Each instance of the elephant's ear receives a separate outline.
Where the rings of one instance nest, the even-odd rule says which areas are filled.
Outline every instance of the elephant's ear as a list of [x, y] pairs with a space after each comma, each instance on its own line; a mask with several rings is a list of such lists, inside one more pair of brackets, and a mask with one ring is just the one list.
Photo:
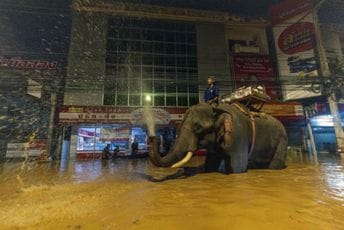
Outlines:
[[233, 119], [231, 114], [227, 113], [222, 113], [216, 123], [217, 132], [217, 136], [216, 138], [218, 143], [222, 143], [226, 146], [227, 146], [231, 145], [233, 137], [232, 138], [233, 126]]
[[193, 126], [191, 127], [195, 134], [199, 134], [206, 133], [213, 129], [214, 128], [215, 120], [215, 114], [213, 110], [212, 106], [211, 106], [207, 104], [200, 104], [192, 107], [192, 113], [191, 111], [188, 115], [191, 121], [189, 124]]

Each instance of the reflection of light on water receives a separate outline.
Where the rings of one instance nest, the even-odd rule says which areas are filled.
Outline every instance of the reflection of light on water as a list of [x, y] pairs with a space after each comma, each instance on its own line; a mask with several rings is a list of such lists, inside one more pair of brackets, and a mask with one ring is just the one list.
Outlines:
[[75, 162], [75, 172], [74, 176], [77, 182], [83, 182], [95, 180], [100, 177], [102, 176], [102, 161], [100, 160], [96, 161], [84, 162]]
[[334, 199], [338, 199], [339, 200], [344, 201], [344, 170], [343, 166], [333, 163], [325, 163], [321, 165], [321, 170], [325, 178], [325, 180], [328, 185], [328, 189], [326, 189], [326, 192], [331, 195]]

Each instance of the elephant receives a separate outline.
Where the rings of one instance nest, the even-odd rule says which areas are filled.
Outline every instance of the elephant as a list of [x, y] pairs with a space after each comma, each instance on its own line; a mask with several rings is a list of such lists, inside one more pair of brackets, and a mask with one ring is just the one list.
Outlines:
[[235, 104], [220, 103], [216, 106], [205, 103], [200, 103], [189, 108], [184, 115], [184, 117], [178, 129], [177, 137], [169, 152], [164, 156], [160, 156], [157, 150], [157, 138], [153, 136], [148, 137], [150, 146], [149, 155], [150, 160], [155, 166], [164, 167], [181, 168], [192, 156], [197, 149], [206, 148], [207, 154], [203, 168], [205, 172], [217, 172], [222, 161], [224, 161], [225, 174], [234, 173], [243, 173], [250, 169], [282, 169], [286, 167], [285, 163], [287, 151], [287, 135], [284, 127], [282, 123], [271, 115], [249, 111], [246, 107], [241, 104], [233, 103]]

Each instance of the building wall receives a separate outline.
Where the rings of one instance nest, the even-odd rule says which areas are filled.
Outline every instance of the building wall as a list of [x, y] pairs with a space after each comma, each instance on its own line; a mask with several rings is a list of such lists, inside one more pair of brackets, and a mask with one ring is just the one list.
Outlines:
[[259, 50], [260, 54], [269, 54], [269, 48], [268, 44], [266, 31], [264, 27], [260, 27], [240, 26], [231, 26], [225, 28], [225, 36], [227, 41], [230, 40], [243, 40], [249, 42], [253, 42], [254, 40], [259, 47]]
[[[106, 52], [107, 14], [94, 14], [75, 12], [74, 14], [69, 59], [69, 64], [67, 76], [65, 93], [64, 104], [69, 105], [103, 105], [104, 93], [104, 82], [106, 71], [105, 66]], [[264, 27], [231, 26], [230, 28], [221, 23], [203, 22], [196, 22], [197, 40], [197, 55], [198, 73], [199, 95], [200, 102], [203, 102], [203, 95], [204, 91], [207, 86], [207, 77], [211, 75], [216, 77], [217, 83], [220, 89], [220, 95], [231, 93], [234, 88], [233, 79], [231, 72], [228, 44], [229, 39], [245, 40], [249, 41], [256, 40], [259, 46], [261, 54], [268, 54], [268, 47], [266, 35]]]
[[98, 14], [88, 14], [75, 12], [73, 16], [73, 21], [72, 32], [69, 55], [67, 76], [64, 100], [64, 104], [73, 105], [102, 105], [103, 101], [103, 90], [105, 71], [105, 58], [106, 36], [106, 17]]
[[342, 61], [343, 59], [343, 54], [342, 49], [343, 49], [340, 38], [340, 33], [327, 28], [325, 28], [323, 27], [321, 32], [323, 44], [325, 49], [327, 58], [336, 59], [339, 61]]
[[197, 46], [198, 66], [198, 70], [200, 90], [200, 101], [204, 100], [203, 99], [203, 94], [205, 89], [207, 85], [207, 77], [211, 75], [216, 77], [216, 80], [220, 89], [220, 95], [228, 93], [232, 91], [232, 83], [230, 71], [230, 67], [228, 57], [227, 45], [226, 43], [224, 25], [216, 23], [200, 23], [196, 25], [197, 31]]

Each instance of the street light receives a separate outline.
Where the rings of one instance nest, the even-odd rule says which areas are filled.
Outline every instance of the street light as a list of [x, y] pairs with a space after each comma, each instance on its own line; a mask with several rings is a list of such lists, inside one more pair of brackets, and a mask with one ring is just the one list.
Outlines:
[[145, 97], [145, 101], [147, 102], [151, 102], [152, 100], [152, 99], [151, 95], [147, 94]]

